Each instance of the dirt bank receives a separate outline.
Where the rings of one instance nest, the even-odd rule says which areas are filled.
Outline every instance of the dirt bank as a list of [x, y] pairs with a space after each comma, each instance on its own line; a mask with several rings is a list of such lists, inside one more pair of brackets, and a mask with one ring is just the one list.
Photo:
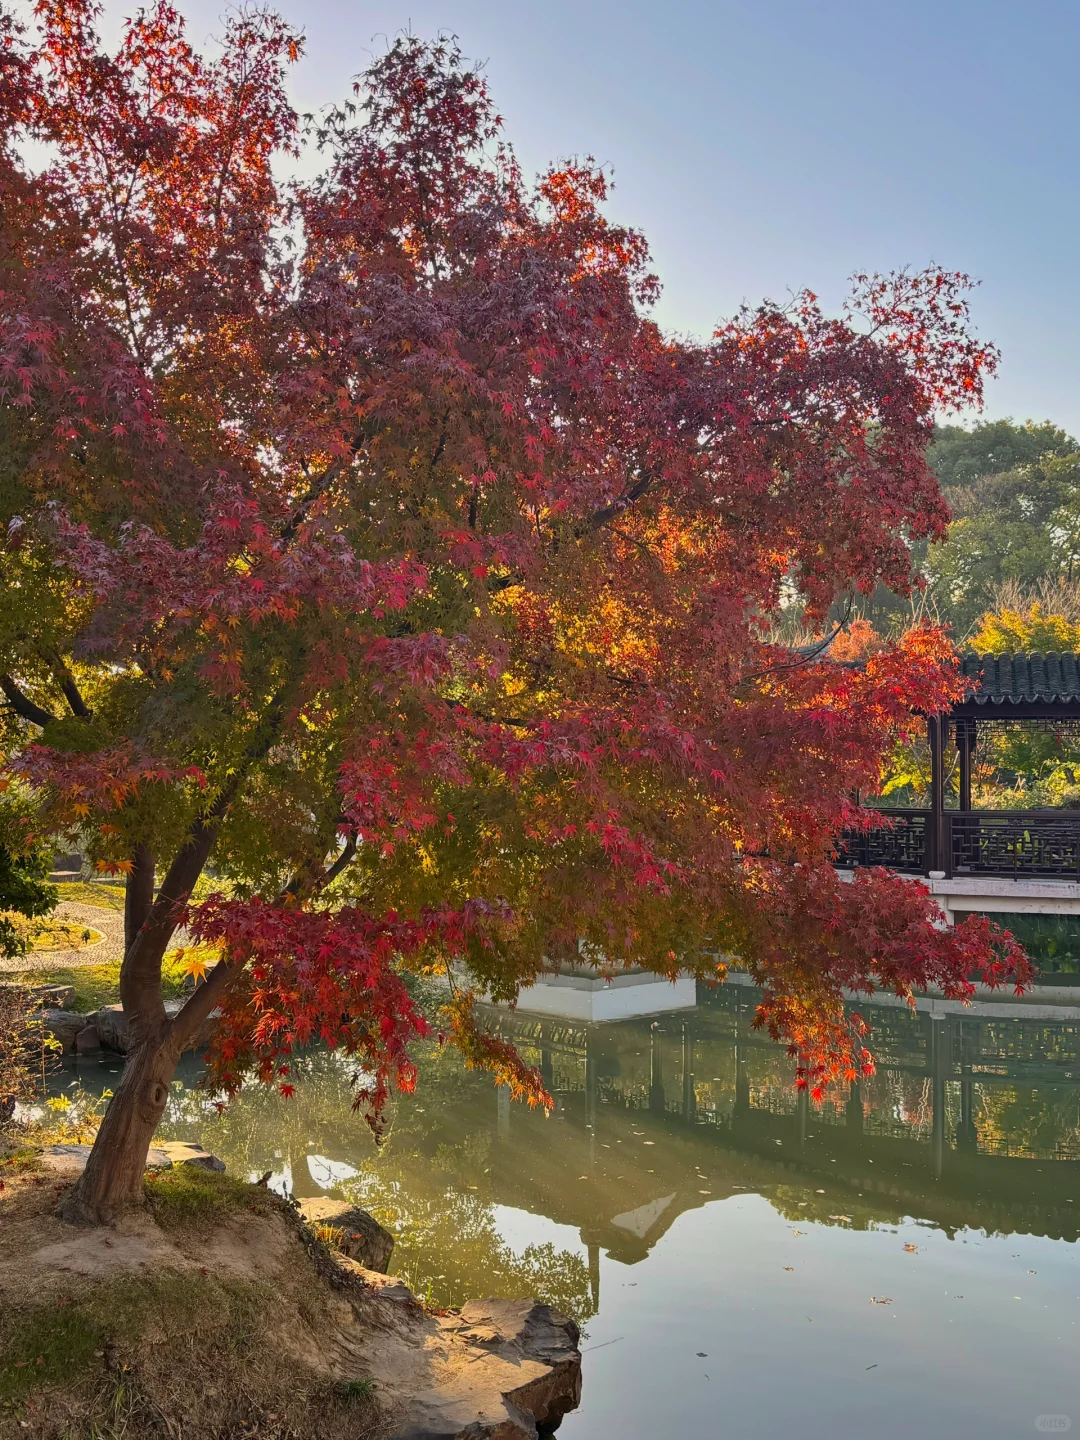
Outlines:
[[66, 1158], [25, 1151], [0, 1160], [0, 1437], [66, 1437], [161, 1437], [166, 1440], [223, 1440], [255, 1435], [270, 1440], [452, 1440], [529, 1440], [551, 1431], [580, 1395], [580, 1360], [574, 1323], [533, 1302], [480, 1301], [449, 1314], [427, 1313], [399, 1281], [364, 1269], [316, 1239], [292, 1206], [260, 1188], [186, 1164], [148, 1174], [146, 1207], [109, 1229], [78, 1229], [60, 1222], [51, 1212], [72, 1178]]

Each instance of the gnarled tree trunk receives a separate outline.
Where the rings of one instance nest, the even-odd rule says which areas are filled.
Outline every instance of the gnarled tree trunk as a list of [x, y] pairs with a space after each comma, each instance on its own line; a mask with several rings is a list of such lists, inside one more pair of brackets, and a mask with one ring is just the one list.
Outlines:
[[197, 822], [189, 841], [176, 856], [153, 904], [146, 910], [146, 866], [153, 866], [148, 851], [137, 856], [133, 876], [136, 893], [129, 898], [128, 918], [143, 914], [137, 932], [128, 938], [120, 978], [121, 1000], [131, 1025], [132, 1041], [121, 1080], [109, 1104], [82, 1175], [57, 1209], [60, 1217], [78, 1223], [112, 1223], [123, 1209], [143, 1203], [143, 1174], [152, 1138], [164, 1111], [179, 1056], [217, 1002], [236, 970], [219, 962], [207, 982], [192, 995], [176, 1017], [170, 1018], [165, 1011], [161, 985], [161, 963], [190, 891], [210, 851], [228, 797], [219, 797], [209, 819]]
[[124, 1209], [143, 1202], [143, 1176], [151, 1141], [163, 1114], [179, 1053], [169, 1025], [162, 1034], [160, 1028], [140, 1038], [129, 1052], [119, 1085], [107, 1108], [83, 1173], [57, 1210], [61, 1218], [80, 1224], [111, 1224]]

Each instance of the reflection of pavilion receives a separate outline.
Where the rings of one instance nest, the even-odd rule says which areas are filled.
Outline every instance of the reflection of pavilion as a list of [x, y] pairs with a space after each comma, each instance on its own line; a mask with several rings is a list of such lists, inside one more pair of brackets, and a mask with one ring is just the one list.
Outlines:
[[[520, 1013], [500, 1016], [500, 1026], [541, 1069], [558, 1107], [551, 1121], [501, 1100], [492, 1106], [498, 1140], [492, 1159], [493, 1199], [576, 1227], [588, 1248], [593, 1289], [599, 1286], [599, 1250], [628, 1265], [643, 1259], [682, 1212], [748, 1190], [778, 1196], [794, 1186], [804, 1207], [791, 1213], [824, 1223], [840, 1213], [856, 1226], [913, 1213], [951, 1230], [965, 1226], [1004, 1228], [1077, 1239], [1080, 1201], [1080, 1115], [1047, 1128], [1055, 1101], [1080, 1099], [1080, 1035], [1077, 1025], [962, 1015], [916, 1016], [869, 1006], [879, 1057], [879, 1075], [817, 1111], [793, 1092], [788, 1057], [751, 1026], [754, 996], [748, 988], [727, 986], [699, 1010], [613, 1025], [593, 1025]], [[1020, 1118], [1018, 1135], [998, 1134], [991, 1123], [1003, 1096]], [[1041, 1129], [1038, 1151], [1022, 1152], [1037, 1118]], [[827, 1200], [815, 1193], [827, 1181]]]
[[610, 979], [604, 977], [597, 967], [585, 964], [564, 964], [522, 991], [517, 1006], [520, 1011], [592, 1023], [609, 1022], [694, 1007], [696, 1003], [696, 984], [693, 978], [684, 976], [671, 983], [652, 972], [633, 969], [622, 972]]

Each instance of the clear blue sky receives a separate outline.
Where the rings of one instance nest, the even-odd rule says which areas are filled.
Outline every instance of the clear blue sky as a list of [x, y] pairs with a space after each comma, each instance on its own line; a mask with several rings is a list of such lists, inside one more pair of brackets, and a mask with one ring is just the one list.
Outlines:
[[[507, 130], [529, 172], [566, 155], [590, 153], [614, 170], [613, 214], [646, 230], [665, 290], [659, 318], [671, 328], [703, 335], [740, 303], [808, 286], [835, 304], [851, 272], [937, 262], [978, 276], [976, 324], [1003, 349], [1002, 372], [988, 394], [987, 415], [1055, 420], [1080, 437], [1080, 152], [1077, 63], [1080, 52], [1080, 0], [666, 0], [394, 0], [279, 0], [278, 8], [307, 33], [307, 54], [294, 74], [295, 101], [306, 110], [345, 96], [351, 76], [398, 30], [456, 32], [467, 55], [483, 59]], [[225, 0], [176, 0], [197, 42], [216, 32]], [[107, 31], [132, 5], [106, 0]]]

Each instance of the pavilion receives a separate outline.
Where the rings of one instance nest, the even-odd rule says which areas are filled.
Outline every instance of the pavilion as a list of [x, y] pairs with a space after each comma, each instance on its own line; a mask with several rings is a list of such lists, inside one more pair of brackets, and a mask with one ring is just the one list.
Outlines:
[[[997, 727], [1021, 725], [1058, 734], [1074, 731], [1080, 740], [1080, 653], [1050, 653], [990, 656], [963, 655], [962, 672], [968, 683], [964, 698], [947, 713], [926, 717], [931, 763], [930, 805], [925, 808], [878, 808], [891, 822], [890, 826], [844, 837], [840, 866], [877, 865], [935, 880], [974, 879], [1024, 881], [1050, 880], [1076, 882], [1076, 908], [1080, 909], [1080, 809], [976, 810], [972, 804], [972, 768], [979, 737]], [[958, 783], [958, 808], [946, 808], [946, 773], [950, 745], [955, 746]]]

